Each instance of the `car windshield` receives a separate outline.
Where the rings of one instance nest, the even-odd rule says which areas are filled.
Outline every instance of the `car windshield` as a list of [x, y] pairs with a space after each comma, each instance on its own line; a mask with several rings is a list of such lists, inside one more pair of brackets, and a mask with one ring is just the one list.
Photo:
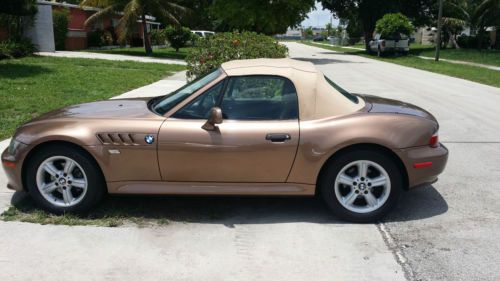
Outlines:
[[339, 92], [354, 103], [356, 103], [357, 104], [359, 102], [358, 97], [350, 93], [329, 79], [328, 77], [324, 76], [324, 77], [329, 84]]
[[220, 69], [216, 69], [208, 74], [199, 78], [177, 90], [178, 91], [173, 92], [162, 97], [152, 105], [152, 110], [161, 115], [163, 115], [192, 94], [206, 85], [213, 81], [218, 77], [219, 77], [222, 71]]

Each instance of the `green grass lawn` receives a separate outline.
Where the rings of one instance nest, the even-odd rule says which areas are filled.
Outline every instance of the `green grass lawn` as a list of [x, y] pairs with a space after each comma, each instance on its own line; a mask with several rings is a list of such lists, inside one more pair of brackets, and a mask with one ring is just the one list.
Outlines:
[[[185, 59], [187, 53], [191, 47], [180, 48], [178, 52], [174, 49], [169, 47], [167, 48], [153, 49], [153, 53], [151, 57], [159, 58], [172, 59]], [[147, 56], [143, 47], [134, 47], [132, 48], [120, 48], [105, 50], [95, 50], [91, 49], [83, 50], [86, 52], [104, 53], [109, 54], [117, 54], [135, 56]]]
[[45, 112], [68, 105], [97, 100], [107, 99], [133, 89], [156, 81], [176, 71], [184, 70], [185, 66], [160, 64], [102, 60], [42, 57], [27, 57], [22, 59], [0, 60], [0, 140], [11, 136], [17, 126]]
[[350, 47], [359, 48], [365, 49], [365, 44], [363, 43], [358, 43], [353, 45]]
[[[500, 50], [488, 50], [466, 49], [452, 49], [449, 48], [445, 49], [440, 49], [440, 58], [453, 60], [464, 61], [495, 66], [500, 66]], [[410, 52], [411, 54], [416, 55], [431, 57], [435, 57], [435, 47], [426, 45], [415, 44], [411, 44], [410, 47], [411, 51]]]
[[[447, 48], [440, 50], [440, 58], [454, 60], [470, 62], [489, 65], [496, 66], [500, 66], [500, 50], [488, 50], [466, 49], [455, 49]], [[418, 56], [435, 57], [435, 46], [431, 45], [425, 45], [414, 43], [410, 45], [410, 54]], [[359, 43], [348, 47], [360, 48], [364, 49], [365, 48], [364, 44]]]
[[467, 65], [460, 65], [444, 62], [445, 61], [436, 62], [432, 60], [428, 60], [419, 58], [413, 53], [407, 56], [397, 56], [379, 57], [367, 54], [365, 51], [334, 46], [330, 46], [320, 45], [304, 41], [303, 44], [340, 52], [363, 56], [369, 58], [397, 64], [433, 72], [460, 78], [493, 86], [500, 87], [500, 72], [498, 71]]

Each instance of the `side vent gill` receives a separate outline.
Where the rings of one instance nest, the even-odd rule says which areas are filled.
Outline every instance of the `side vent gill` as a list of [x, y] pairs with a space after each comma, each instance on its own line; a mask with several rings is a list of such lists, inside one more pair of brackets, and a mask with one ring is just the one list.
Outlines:
[[126, 145], [124, 146], [133, 145], [139, 145], [134, 138], [135, 137], [131, 134], [127, 133], [101, 133], [97, 134], [98, 139], [105, 145]]

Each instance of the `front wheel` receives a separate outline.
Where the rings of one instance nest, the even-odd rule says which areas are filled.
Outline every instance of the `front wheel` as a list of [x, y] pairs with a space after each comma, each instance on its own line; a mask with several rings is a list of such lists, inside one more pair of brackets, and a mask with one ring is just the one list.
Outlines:
[[320, 190], [326, 202], [336, 215], [345, 220], [356, 222], [374, 222], [380, 219], [388, 213], [396, 204], [401, 192], [403, 184], [400, 170], [391, 158], [382, 153], [377, 151], [363, 150], [343, 154], [327, 167], [320, 180]]
[[52, 145], [43, 148], [30, 158], [26, 168], [26, 184], [30, 194], [39, 207], [47, 211], [58, 214], [69, 212], [76, 213], [86, 212], [99, 202], [105, 193], [105, 186], [103, 177], [94, 160], [78, 149], [70, 146], [59, 145], [59, 146]]

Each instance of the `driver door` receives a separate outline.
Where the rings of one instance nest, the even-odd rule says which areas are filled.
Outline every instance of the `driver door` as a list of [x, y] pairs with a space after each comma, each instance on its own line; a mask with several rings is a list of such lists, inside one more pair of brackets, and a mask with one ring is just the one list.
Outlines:
[[[162, 180], [172, 182], [233, 182], [278, 183], [285, 182], [293, 164], [299, 141], [299, 128], [297, 95], [292, 82], [285, 78], [274, 76], [242, 76], [228, 78], [214, 86], [175, 113], [163, 123], [158, 136], [158, 156]], [[224, 120], [212, 131], [201, 129], [208, 117], [209, 110], [216, 105], [222, 109]]]

